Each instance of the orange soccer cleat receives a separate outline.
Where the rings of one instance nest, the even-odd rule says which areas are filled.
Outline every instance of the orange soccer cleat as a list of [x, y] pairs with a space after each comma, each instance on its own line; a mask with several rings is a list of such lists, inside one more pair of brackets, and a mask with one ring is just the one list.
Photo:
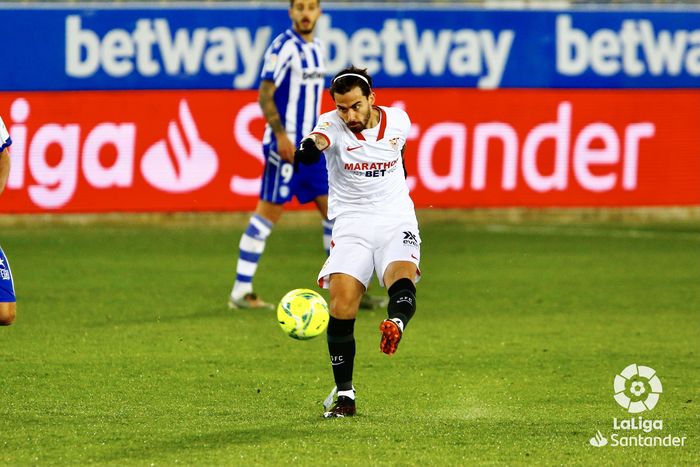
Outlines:
[[396, 319], [385, 319], [380, 325], [379, 329], [382, 334], [380, 345], [380, 350], [387, 355], [392, 355], [395, 353], [402, 336], [402, 324], [400, 320]]

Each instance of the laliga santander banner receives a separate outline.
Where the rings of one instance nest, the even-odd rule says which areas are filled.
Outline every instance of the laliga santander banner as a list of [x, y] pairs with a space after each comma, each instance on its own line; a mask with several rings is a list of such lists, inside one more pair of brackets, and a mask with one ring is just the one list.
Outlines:
[[[700, 205], [700, 93], [696, 90], [512, 90], [482, 91], [467, 89], [381, 89], [376, 92], [378, 104], [403, 106], [414, 121], [405, 155], [412, 195], [417, 207], [602, 206]], [[143, 211], [232, 211], [253, 209], [257, 200], [263, 163], [260, 146], [264, 124], [255, 91], [117, 91], [0, 93], [0, 111], [14, 143], [11, 147], [12, 166], [7, 188], [0, 201], [0, 213]], [[334, 108], [327, 95], [324, 110]]]

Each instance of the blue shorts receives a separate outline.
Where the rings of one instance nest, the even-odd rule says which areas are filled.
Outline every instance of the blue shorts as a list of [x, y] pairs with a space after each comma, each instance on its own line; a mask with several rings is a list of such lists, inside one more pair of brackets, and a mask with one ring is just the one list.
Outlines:
[[265, 157], [265, 167], [262, 179], [260, 199], [276, 204], [283, 204], [289, 201], [295, 196], [301, 205], [312, 201], [318, 197], [328, 195], [328, 176], [325, 158], [323, 153], [319, 162], [309, 165], [299, 164], [295, 170], [294, 165], [282, 160], [276, 151], [276, 143], [274, 139], [271, 144], [263, 145], [263, 153]]
[[0, 302], [16, 302], [14, 287], [9, 263], [1, 247], [0, 248]]

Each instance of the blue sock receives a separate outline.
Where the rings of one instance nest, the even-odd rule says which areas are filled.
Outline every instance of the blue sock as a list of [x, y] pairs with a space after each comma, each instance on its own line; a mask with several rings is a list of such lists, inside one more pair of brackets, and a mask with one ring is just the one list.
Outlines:
[[239, 245], [239, 256], [236, 271], [237, 272], [236, 279], [231, 295], [233, 298], [238, 299], [248, 293], [252, 292], [252, 282], [261, 256], [264, 250], [266, 240], [271, 232], [273, 224], [266, 219], [256, 214], [254, 214], [250, 219], [248, 226], [241, 238]]

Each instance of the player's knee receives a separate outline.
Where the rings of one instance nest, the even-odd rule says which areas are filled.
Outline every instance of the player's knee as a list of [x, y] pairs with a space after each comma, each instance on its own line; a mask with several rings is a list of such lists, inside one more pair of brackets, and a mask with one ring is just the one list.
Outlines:
[[406, 261], [397, 261], [391, 263], [387, 268], [384, 274], [384, 282], [389, 288], [395, 284], [408, 284], [407, 282], [403, 282], [404, 280], [412, 283], [418, 277], [418, 267], [414, 263]]
[[332, 297], [330, 307], [331, 315], [338, 319], [344, 320], [349, 319], [355, 319], [359, 303], [359, 298], [355, 297], [350, 292], [345, 292], [343, 293], [337, 293]]
[[16, 303], [10, 302], [2, 302], [0, 305], [0, 326], [6, 326], [11, 325], [15, 321], [16, 313]]
[[284, 204], [277, 204], [260, 200], [255, 210], [255, 214], [260, 216], [272, 224], [276, 224], [280, 219], [284, 211]]

